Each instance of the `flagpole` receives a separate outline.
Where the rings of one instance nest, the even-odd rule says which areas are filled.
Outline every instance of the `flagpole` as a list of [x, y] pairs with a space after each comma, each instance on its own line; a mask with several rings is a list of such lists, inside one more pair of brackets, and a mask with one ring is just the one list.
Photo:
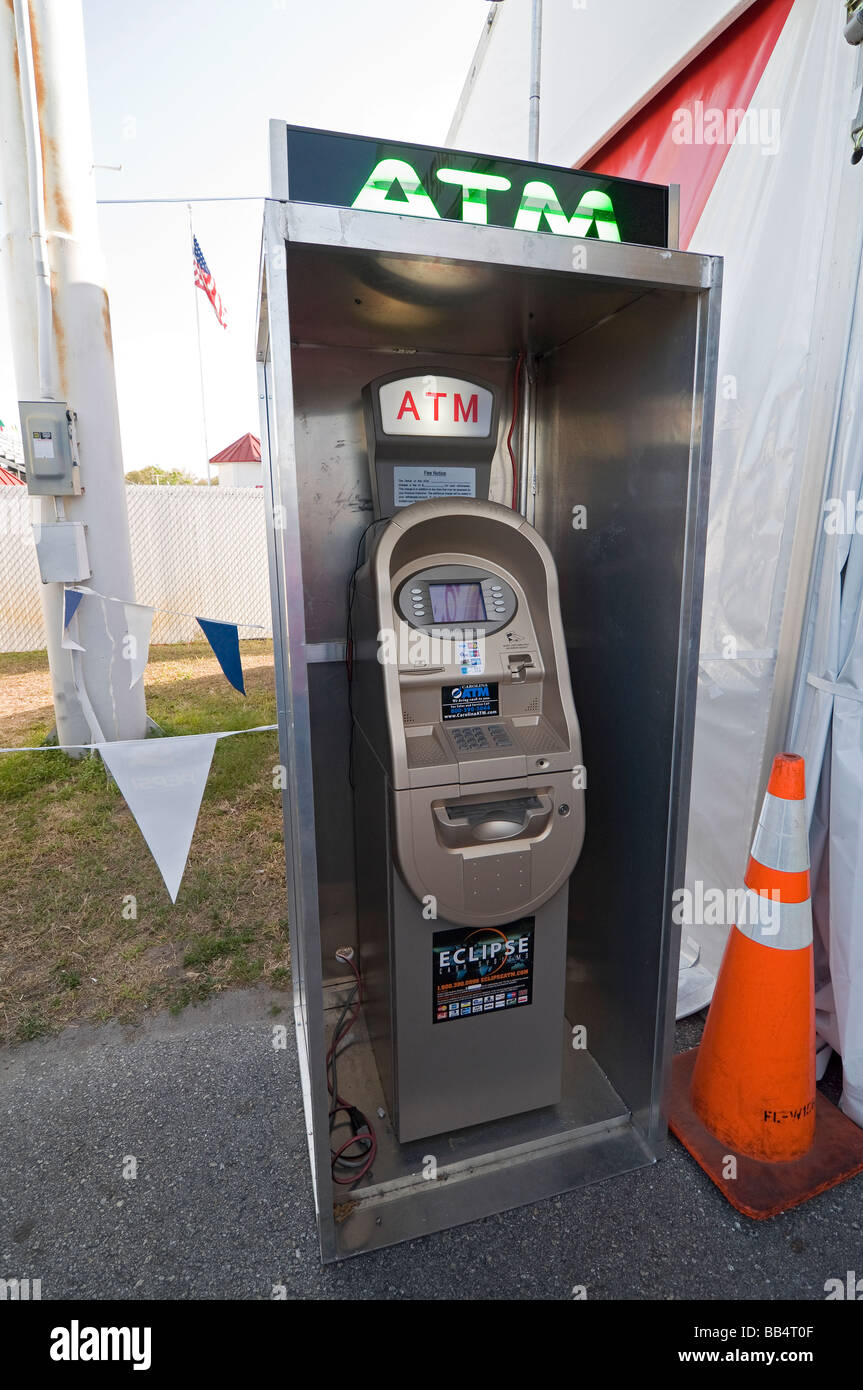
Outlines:
[[[193, 278], [193, 291], [195, 298], [196, 328], [199, 363], [200, 389], [207, 472], [207, 485], [211, 487], [211, 472], [208, 439], [207, 434], [206, 407], [202, 354], [198, 287]], [[187, 203], [187, 209], [189, 218], [190, 242], [194, 261], [194, 235], [191, 203]]]

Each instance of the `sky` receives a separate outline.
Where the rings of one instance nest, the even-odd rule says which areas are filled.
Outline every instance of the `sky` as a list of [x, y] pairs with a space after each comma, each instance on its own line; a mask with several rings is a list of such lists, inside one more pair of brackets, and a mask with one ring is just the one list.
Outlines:
[[[171, 0], [83, 0], [95, 164], [122, 167], [122, 171], [96, 170], [98, 199], [180, 199], [176, 202], [100, 205], [99, 218], [110, 300], [125, 471], [156, 464], [204, 475], [210, 457], [247, 431], [260, 434], [254, 350], [262, 198], [268, 189], [268, 119], [277, 118], [303, 125], [431, 144], [443, 143], [489, 9], [487, 0]], [[193, 286], [189, 215], [184, 199], [246, 198], [250, 201], [192, 203], [194, 229], [226, 309], [229, 328], [221, 329], [205, 296]], [[15, 419], [16, 393], [2, 284], [0, 277], [0, 420]], [[199, 364], [195, 298], [199, 306], [202, 374]]]

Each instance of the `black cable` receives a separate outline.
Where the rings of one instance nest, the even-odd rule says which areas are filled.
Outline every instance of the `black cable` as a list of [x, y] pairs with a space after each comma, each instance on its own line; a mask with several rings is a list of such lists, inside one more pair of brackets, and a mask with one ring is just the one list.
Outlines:
[[[344, 1186], [351, 1186], [365, 1176], [370, 1169], [377, 1152], [377, 1141], [373, 1128], [364, 1114], [338, 1094], [337, 1057], [347, 1016], [356, 1006], [353, 1019], [344, 1032], [349, 1033], [363, 1004], [361, 975], [352, 960], [347, 960], [356, 977], [356, 983], [344, 1004], [336, 1024], [327, 1061], [327, 1081], [332, 1099], [329, 1120], [331, 1159], [334, 1182]], [[347, 679], [347, 699], [349, 720], [348, 777], [350, 788], [354, 789], [353, 763], [354, 743], [354, 720], [352, 696], [353, 666], [353, 603], [355, 599], [357, 575], [360, 569], [363, 547], [370, 530], [389, 518], [376, 518], [365, 527], [358, 540], [354, 566], [348, 582], [345, 642], [345, 667]], [[332, 1136], [342, 1125], [336, 1123], [336, 1116], [346, 1114], [353, 1136], [337, 1148], [332, 1148]], [[338, 1167], [358, 1170], [353, 1175], [339, 1176], [334, 1170]], [[347, 1157], [345, 1152], [355, 1145], [361, 1150], [355, 1158]]]
[[354, 789], [353, 765], [354, 731], [352, 696], [353, 662], [353, 638], [352, 607], [355, 596], [357, 575], [361, 566], [361, 554], [364, 543], [370, 530], [389, 518], [378, 518], [369, 523], [363, 531], [359, 539], [355, 559], [355, 564], [348, 583], [345, 653], [345, 663], [347, 678], [347, 700], [350, 725], [349, 734], [348, 767], [348, 777], [350, 788]]
[[[343, 1007], [334, 1031], [334, 1038], [338, 1038], [347, 1014], [351, 1011], [358, 992], [358, 985], [354, 985]], [[337, 1048], [333, 1053], [329, 1064], [332, 1083], [332, 1094], [335, 1101], [339, 1100], [336, 1062], [337, 1058]], [[331, 1121], [330, 1128], [332, 1132], [333, 1126]]]
[[[362, 977], [351, 956], [339, 955], [340, 959], [350, 966], [356, 982], [345, 1001], [335, 1026], [326, 1058], [326, 1071], [328, 1091], [331, 1097], [329, 1120], [332, 1176], [334, 1182], [342, 1186], [352, 1186], [369, 1172], [377, 1154], [377, 1138], [372, 1125], [361, 1110], [339, 1094], [337, 1074], [337, 1054], [357, 1021], [363, 1002]], [[341, 1114], [346, 1115], [352, 1136], [337, 1147], [333, 1147], [332, 1136], [336, 1130], [345, 1126], [336, 1119]], [[337, 1168], [358, 1170], [341, 1176], [336, 1172]], [[348, 1150], [359, 1147], [359, 1153], [354, 1157], [347, 1157]]]

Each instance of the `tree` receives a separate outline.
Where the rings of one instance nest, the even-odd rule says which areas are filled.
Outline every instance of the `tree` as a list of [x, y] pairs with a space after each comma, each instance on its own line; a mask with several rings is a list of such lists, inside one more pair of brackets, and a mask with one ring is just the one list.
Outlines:
[[125, 481], [130, 484], [147, 485], [206, 485], [205, 480], [194, 476], [180, 469], [167, 470], [154, 465], [145, 468], [131, 471], [125, 474]]

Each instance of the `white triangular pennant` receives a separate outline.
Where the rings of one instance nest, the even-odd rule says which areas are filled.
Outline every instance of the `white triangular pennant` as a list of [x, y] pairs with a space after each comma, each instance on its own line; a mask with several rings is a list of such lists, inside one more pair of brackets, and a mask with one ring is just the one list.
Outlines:
[[135, 604], [125, 603], [124, 608], [127, 631], [127, 636], [124, 642], [124, 654], [130, 662], [130, 688], [134, 686], [141, 678], [148, 662], [149, 646], [152, 626], [155, 610], [151, 607]]
[[183, 875], [217, 739], [217, 734], [199, 735], [124, 741], [98, 744], [98, 749], [127, 803], [162, 875], [171, 898], [175, 903]]
[[71, 620], [68, 626], [63, 629], [61, 640], [61, 647], [66, 650], [82, 652], [87, 650], [73, 638], [72, 633], [73, 629], [77, 634], [77, 614]]

